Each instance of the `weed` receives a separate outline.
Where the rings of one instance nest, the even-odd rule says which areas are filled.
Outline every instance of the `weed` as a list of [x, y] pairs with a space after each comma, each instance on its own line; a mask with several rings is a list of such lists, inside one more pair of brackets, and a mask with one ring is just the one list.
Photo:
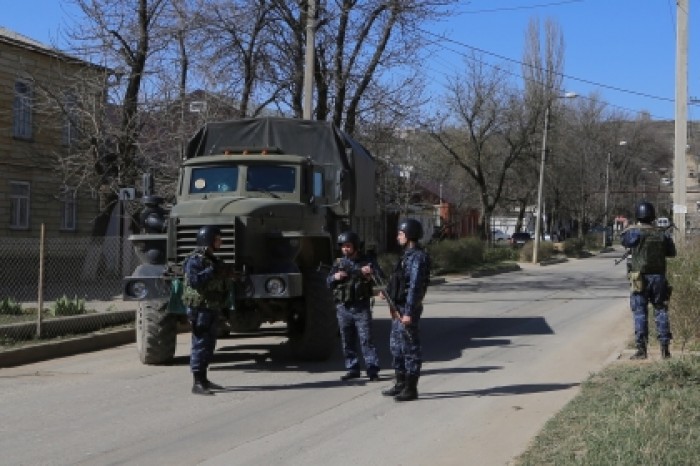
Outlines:
[[64, 295], [56, 301], [52, 309], [53, 315], [57, 317], [60, 316], [69, 316], [85, 314], [87, 312], [85, 306], [85, 301], [76, 297], [73, 299], [69, 299]]
[[22, 306], [11, 298], [7, 297], [0, 300], [0, 314], [5, 315], [13, 315], [15, 316], [23, 314]]

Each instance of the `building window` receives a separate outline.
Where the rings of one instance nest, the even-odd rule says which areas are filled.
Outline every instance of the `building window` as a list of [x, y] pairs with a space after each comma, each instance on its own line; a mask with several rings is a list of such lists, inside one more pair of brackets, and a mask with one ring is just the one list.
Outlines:
[[74, 231], [77, 227], [77, 212], [76, 189], [65, 187], [62, 193], [61, 199], [62, 203], [61, 218], [61, 230]]
[[19, 229], [28, 229], [29, 225], [30, 186], [30, 184], [26, 182], [10, 182], [10, 228]]
[[62, 135], [62, 143], [67, 146], [71, 146], [75, 141], [77, 137], [77, 100], [74, 94], [67, 93], [64, 98], [64, 121]]
[[15, 94], [13, 106], [13, 136], [17, 138], [26, 139], [31, 139], [32, 135], [32, 92], [30, 84], [25, 81], [17, 81], [15, 84]]

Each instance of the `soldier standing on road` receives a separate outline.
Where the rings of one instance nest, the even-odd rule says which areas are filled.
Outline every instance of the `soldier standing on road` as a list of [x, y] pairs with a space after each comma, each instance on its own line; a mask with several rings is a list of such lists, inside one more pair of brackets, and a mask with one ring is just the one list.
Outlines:
[[417, 386], [422, 364], [422, 350], [419, 332], [419, 324], [423, 308], [423, 301], [430, 278], [430, 259], [427, 253], [418, 242], [423, 236], [423, 228], [419, 221], [409, 218], [399, 223], [397, 241], [403, 249], [403, 255], [399, 260], [389, 281], [387, 292], [396, 309], [392, 309], [392, 323], [390, 337], [390, 348], [393, 358], [393, 366], [396, 378], [395, 385], [381, 392], [386, 396], [393, 396], [396, 401], [409, 401], [418, 398]]
[[634, 321], [636, 351], [632, 359], [647, 359], [648, 325], [648, 303], [653, 304], [655, 321], [662, 358], [671, 358], [669, 344], [672, 337], [668, 313], [669, 287], [666, 277], [666, 258], [676, 256], [676, 249], [672, 239], [667, 235], [665, 231], [654, 226], [655, 212], [653, 205], [645, 200], [636, 204], [635, 215], [638, 223], [624, 230], [621, 235], [621, 244], [631, 250], [632, 257], [629, 277], [632, 290], [630, 300]]
[[183, 295], [183, 302], [187, 307], [187, 314], [192, 330], [190, 365], [194, 380], [192, 393], [202, 395], [213, 395], [212, 390], [223, 388], [207, 379], [207, 369], [212, 359], [216, 344], [217, 332], [217, 326], [220, 312], [225, 306], [228, 293], [223, 261], [215, 256], [214, 252], [220, 248], [222, 242], [221, 231], [217, 226], [203, 226], [197, 233], [197, 248], [189, 255], [185, 259], [183, 264], [185, 281]]
[[377, 353], [372, 336], [372, 313], [370, 301], [373, 295], [372, 274], [377, 272], [382, 277], [382, 272], [375, 260], [360, 253], [360, 240], [357, 234], [351, 231], [347, 231], [340, 234], [337, 239], [337, 243], [340, 247], [343, 257], [338, 259], [332, 267], [326, 281], [334, 296], [345, 364], [347, 372], [340, 379], [344, 381], [360, 377], [360, 366], [356, 347], [358, 336], [365, 364], [367, 375], [370, 381], [379, 381], [379, 363]]

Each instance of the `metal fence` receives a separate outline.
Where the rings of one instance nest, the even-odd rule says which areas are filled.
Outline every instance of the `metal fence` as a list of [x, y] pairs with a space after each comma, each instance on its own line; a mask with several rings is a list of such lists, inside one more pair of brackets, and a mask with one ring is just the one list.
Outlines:
[[138, 261], [128, 240], [118, 237], [82, 237], [78, 238], [47, 238], [43, 242], [38, 238], [4, 238], [0, 240], [0, 345], [14, 345], [28, 340], [95, 331], [108, 326], [119, 325], [133, 321], [134, 302], [122, 301], [122, 278], [133, 271]]

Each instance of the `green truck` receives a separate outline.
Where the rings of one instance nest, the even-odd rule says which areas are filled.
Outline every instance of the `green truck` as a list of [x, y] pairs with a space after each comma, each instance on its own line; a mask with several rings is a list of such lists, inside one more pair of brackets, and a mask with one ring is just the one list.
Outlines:
[[223, 234], [223, 248], [217, 253], [237, 275], [231, 279], [230, 307], [225, 310], [226, 329], [235, 332], [255, 332], [263, 323], [286, 322], [290, 347], [296, 357], [305, 360], [324, 360], [334, 351], [337, 329], [333, 300], [319, 266], [331, 264], [335, 253], [335, 239], [342, 230], [353, 229], [365, 240], [365, 249], [376, 248], [377, 230], [375, 188], [376, 160], [363, 146], [328, 122], [278, 118], [257, 118], [210, 123], [200, 129], [190, 141], [180, 167], [176, 198], [169, 210], [162, 206], [162, 199], [152, 195], [144, 197], [145, 208], [141, 216], [141, 232], [128, 237], [142, 263], [124, 281], [124, 299], [137, 300], [136, 339], [140, 360], [145, 364], [168, 363], [174, 356], [178, 323], [186, 321], [184, 308], [178, 298], [182, 285], [182, 261], [195, 247], [197, 231], [204, 225], [218, 225]]

